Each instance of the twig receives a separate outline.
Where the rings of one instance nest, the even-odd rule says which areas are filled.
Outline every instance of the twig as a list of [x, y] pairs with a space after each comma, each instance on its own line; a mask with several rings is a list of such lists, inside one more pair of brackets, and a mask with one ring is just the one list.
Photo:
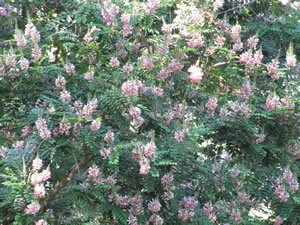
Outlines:
[[219, 13], [218, 15], [229, 12], [230, 11], [232, 11], [238, 8], [240, 8], [247, 5], [256, 2], [254, 1], [256, 0], [252, 1], [242, 5], [239, 5], [233, 8]]
[[93, 157], [91, 154], [89, 157], [88, 153], [88, 149], [86, 145], [84, 145], [84, 158], [77, 164], [76, 162], [71, 171], [66, 178], [63, 179], [54, 189], [43, 202], [41, 212], [44, 212], [48, 207], [50, 203], [55, 197], [59, 192], [62, 189], [69, 184], [72, 180], [74, 176], [78, 171], [81, 168], [85, 167]]

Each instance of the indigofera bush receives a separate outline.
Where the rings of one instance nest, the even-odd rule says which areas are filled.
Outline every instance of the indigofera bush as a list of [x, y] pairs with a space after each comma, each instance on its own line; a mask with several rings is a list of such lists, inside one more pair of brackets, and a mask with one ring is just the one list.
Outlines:
[[[299, 38], [296, 33], [290, 33], [291, 43], [272, 41], [281, 47], [274, 55], [261, 27], [274, 30], [284, 22], [293, 27], [300, 18], [295, 4], [285, 5], [278, 1], [170, 0], [129, 1], [119, 0], [37, 1], [0, 1], [0, 19], [3, 30], [0, 54], [0, 173], [0, 224], [157, 224], [296, 224], [300, 222], [299, 163], [299, 120]], [[269, 22], [270, 16], [262, 22], [256, 14], [259, 7], [265, 13], [282, 20]], [[261, 211], [266, 206], [270, 213], [264, 218], [255, 215], [255, 211]], [[251, 22], [259, 24], [254, 31]]]

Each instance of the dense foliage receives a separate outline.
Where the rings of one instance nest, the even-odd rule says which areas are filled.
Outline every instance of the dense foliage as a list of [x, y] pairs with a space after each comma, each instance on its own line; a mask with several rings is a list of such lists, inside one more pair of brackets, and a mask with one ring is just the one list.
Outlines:
[[300, 224], [300, 181], [299, 104], [300, 6], [291, 1], [263, 0], [244, 1], [238, 0], [150, 0], [146, 1], [106, 0], [63, 0], [9, 0], [0, 2], [0, 96], [0, 224], [128, 224], [132, 225], [145, 224], [249, 224]]

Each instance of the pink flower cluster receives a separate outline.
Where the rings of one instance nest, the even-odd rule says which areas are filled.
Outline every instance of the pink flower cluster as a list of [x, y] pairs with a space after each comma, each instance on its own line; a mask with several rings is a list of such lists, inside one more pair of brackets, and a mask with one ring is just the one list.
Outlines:
[[223, 7], [224, 3], [224, 0], [214, 0], [213, 5], [213, 11], [215, 12], [219, 9]]
[[270, 63], [267, 67], [268, 72], [271, 74], [272, 74], [272, 78], [275, 80], [276, 80], [280, 77], [277, 76], [279, 64], [279, 61], [277, 59], [273, 59], [271, 63], [271, 65]]
[[15, 40], [16, 40], [18, 48], [19, 47], [25, 47], [27, 45], [27, 41], [24, 36], [21, 32], [21, 31], [18, 30], [14, 35]]
[[209, 202], [205, 204], [204, 205], [202, 209], [202, 213], [204, 216], [208, 216], [213, 223], [216, 219], [216, 217], [214, 213], [213, 214], [214, 208], [211, 203], [212, 202]]
[[194, 210], [196, 207], [198, 203], [198, 201], [193, 198], [195, 197], [184, 197], [179, 203], [179, 208], [178, 215], [179, 219], [183, 220], [184, 221], [191, 221], [195, 214]]
[[180, 62], [177, 61], [179, 60], [173, 59], [172, 59], [168, 66], [168, 70], [171, 74], [172, 73], [180, 71], [184, 68], [184, 64], [183, 66]]
[[145, 12], [150, 15], [156, 10], [159, 6], [160, 1], [158, 0], [148, 0], [148, 1], [144, 7]]
[[232, 104], [231, 102], [230, 109], [232, 110], [232, 114], [234, 115], [238, 113], [241, 117], [249, 118], [251, 115], [251, 109], [250, 109], [248, 104], [242, 103], [238, 104], [233, 102]]
[[215, 109], [217, 108], [218, 103], [218, 99], [217, 99], [214, 97], [210, 97], [208, 101], [205, 106], [207, 108], [208, 116], [210, 117], [214, 116]]
[[136, 107], [131, 107], [129, 111], [130, 120], [132, 120], [133, 124], [138, 127], [142, 125], [144, 123], [144, 119], [145, 118], [141, 117], [141, 112], [140, 108]]
[[159, 97], [163, 96], [164, 92], [163, 89], [153, 85], [151, 88], [152, 89], [151, 93]]
[[61, 76], [60, 76], [55, 80], [55, 84], [58, 89], [64, 89], [65, 88], [66, 82], [65, 78]]
[[76, 69], [74, 65], [71, 63], [67, 63], [64, 67], [67, 73], [70, 74], [75, 74], [76, 73]]
[[116, 152], [117, 151], [117, 147], [110, 147], [108, 148], [104, 148], [100, 150], [100, 153], [103, 158], [104, 159], [110, 158], [109, 157], [112, 152]]
[[37, 202], [29, 204], [25, 210], [25, 213], [28, 214], [34, 215], [35, 214], [40, 210], [40, 204]]
[[142, 82], [138, 80], [131, 80], [124, 83], [123, 83], [121, 88], [123, 93], [125, 97], [129, 97], [129, 96], [133, 97], [138, 95], [138, 93], [142, 94], [147, 91], [147, 88], [143, 86]]
[[41, 138], [46, 140], [51, 138], [51, 132], [48, 128], [47, 123], [45, 119], [39, 118], [35, 123], [38, 131]]
[[25, 35], [30, 36], [31, 41], [36, 43], [40, 42], [40, 34], [37, 30], [35, 26], [32, 22], [29, 22], [25, 27]]
[[30, 181], [31, 179], [31, 184], [34, 185], [34, 195], [37, 199], [41, 198], [45, 196], [46, 192], [45, 188], [44, 183], [45, 182], [51, 177], [51, 173], [49, 168], [45, 169], [40, 173], [38, 171], [42, 168], [43, 164], [42, 160], [38, 156], [33, 160], [32, 167], [34, 173], [31, 176]]
[[278, 216], [275, 218], [275, 223], [274, 221], [273, 225], [280, 225], [284, 222], [280, 216]]
[[115, 5], [110, 2], [106, 1], [108, 2], [104, 2], [102, 12], [101, 10], [101, 14], [103, 18], [107, 24], [108, 25], [112, 24], [112, 22], [116, 19], [114, 18], [118, 15], [119, 11], [119, 7]]
[[120, 63], [117, 57], [112, 57], [110, 60], [109, 65], [112, 67], [119, 67], [120, 65]]
[[234, 25], [231, 29], [231, 37], [233, 42], [237, 42], [239, 39], [239, 38], [241, 31], [241, 26], [238, 24]]
[[148, 209], [153, 212], [159, 212], [161, 207], [161, 206], [160, 202], [156, 199], [152, 199], [148, 204]]
[[239, 58], [241, 63], [245, 63], [247, 66], [247, 67], [251, 69], [252, 68], [256, 65], [260, 65], [263, 57], [261, 50], [256, 51], [253, 56], [251, 49], [241, 54]]
[[18, 151], [23, 149], [24, 147], [24, 141], [17, 141], [14, 145], [13, 143], [13, 147]]
[[268, 95], [268, 96], [266, 100], [265, 107], [267, 111], [271, 111], [277, 109], [277, 108], [282, 106], [282, 105], [278, 96], [276, 95], [270, 95], [272, 94]]
[[92, 82], [94, 78], [94, 72], [92, 71], [90, 71], [86, 73], [85, 74], [84, 78], [89, 82]]
[[43, 220], [45, 219], [40, 219], [39, 221], [35, 222], [35, 225], [48, 225], [47, 221]]
[[282, 176], [276, 179], [276, 185], [277, 185], [274, 192], [275, 196], [282, 202], [284, 202], [288, 200], [290, 196], [290, 195], [286, 189], [287, 187], [288, 186], [291, 193], [292, 193], [296, 192], [299, 188], [299, 183], [298, 183], [296, 178], [294, 178], [293, 174], [289, 169], [285, 169], [285, 170]]
[[287, 53], [286, 58], [286, 65], [289, 67], [295, 67], [297, 63], [296, 57], [295, 55], [291, 53]]
[[69, 135], [70, 133], [70, 129], [72, 128], [72, 124], [71, 123], [67, 123], [63, 122], [64, 123], [60, 123], [59, 128], [59, 132], [62, 136], [64, 134]]
[[174, 135], [174, 139], [178, 142], [182, 142], [184, 138], [185, 134], [184, 131], [176, 131]]
[[165, 190], [163, 197], [163, 199], [167, 201], [168, 200], [170, 200], [174, 198], [174, 194], [173, 191], [175, 190], [175, 186], [173, 185], [174, 177], [171, 173], [167, 173], [169, 174], [165, 174], [161, 179], [161, 183], [163, 186], [164, 192]]
[[188, 71], [190, 74], [188, 78], [190, 79], [192, 83], [200, 83], [200, 81], [201, 81], [204, 74], [200, 67], [196, 66], [197, 65], [192, 65], [188, 70]]
[[60, 93], [60, 97], [63, 102], [67, 101], [71, 101], [71, 96], [70, 92], [69, 92], [66, 90], [65, 90]]
[[108, 131], [105, 136], [104, 139], [104, 141], [108, 143], [108, 144], [112, 144], [114, 140], [114, 133], [112, 131]]
[[93, 113], [96, 109], [98, 105], [98, 100], [96, 99], [94, 99], [90, 101], [89, 100], [88, 104], [84, 105], [81, 111], [81, 115], [83, 119], [88, 120], [92, 118], [92, 115]]
[[153, 223], [155, 225], [163, 225], [164, 220], [158, 215], [156, 214], [152, 214], [149, 219], [149, 222]]
[[94, 132], [100, 129], [101, 125], [101, 122], [96, 120], [92, 121], [92, 123], [90, 125], [90, 130]]
[[19, 62], [19, 63], [21, 70], [25, 70], [28, 71], [30, 63], [29, 60], [23, 57], [22, 57]]

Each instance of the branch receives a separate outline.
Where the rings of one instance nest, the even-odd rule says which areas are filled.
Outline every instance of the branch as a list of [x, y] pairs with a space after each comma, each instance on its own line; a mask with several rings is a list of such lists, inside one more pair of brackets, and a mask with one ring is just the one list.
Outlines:
[[53, 190], [43, 202], [41, 212], [44, 212], [48, 207], [50, 203], [55, 197], [59, 192], [62, 189], [69, 184], [72, 180], [74, 176], [79, 170], [80, 169], [86, 166], [93, 157], [91, 154], [89, 157], [87, 150], [88, 150], [86, 145], [84, 145], [84, 158], [77, 164], [76, 162], [75, 164], [72, 168], [71, 172], [69, 173], [67, 177], [64, 178]]
[[229, 12], [230, 11], [232, 11], [238, 8], [239, 8], [243, 7], [247, 5], [255, 2], [255, 0], [241, 5], [239, 5], [228, 10], [218, 13], [218, 15]]

